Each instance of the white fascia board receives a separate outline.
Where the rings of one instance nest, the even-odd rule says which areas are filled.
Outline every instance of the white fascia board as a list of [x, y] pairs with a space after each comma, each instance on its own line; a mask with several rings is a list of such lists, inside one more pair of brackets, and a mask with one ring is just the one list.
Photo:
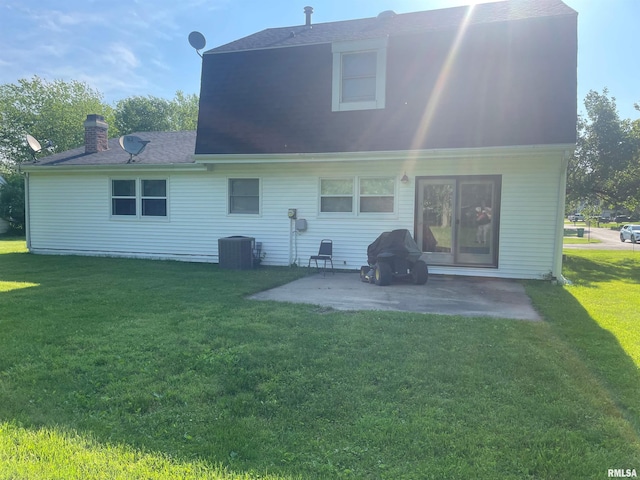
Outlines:
[[77, 173], [120, 172], [118, 173], [129, 172], [170, 171], [170, 172], [187, 171], [207, 171], [206, 165], [195, 164], [135, 164], [104, 165], [57, 165], [53, 166], [39, 165], [23, 165], [19, 168], [25, 172], [41, 172], [52, 173], [56, 172], [73, 173]]
[[575, 144], [553, 144], [549, 145], [514, 146], [500, 147], [462, 148], [420, 150], [353, 152], [311, 153], [281, 154], [195, 154], [195, 163], [212, 165], [219, 164], [263, 164], [313, 162], [322, 163], [352, 161], [383, 161], [407, 159], [468, 158], [531, 156], [554, 154], [571, 154], [575, 149]]

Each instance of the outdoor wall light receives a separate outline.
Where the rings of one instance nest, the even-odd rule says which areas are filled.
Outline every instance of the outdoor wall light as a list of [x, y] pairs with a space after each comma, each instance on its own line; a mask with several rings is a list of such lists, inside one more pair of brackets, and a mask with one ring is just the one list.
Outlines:
[[401, 179], [401, 181], [403, 184], [407, 184], [409, 181], [409, 179], [406, 173], [407, 172], [405, 172]]

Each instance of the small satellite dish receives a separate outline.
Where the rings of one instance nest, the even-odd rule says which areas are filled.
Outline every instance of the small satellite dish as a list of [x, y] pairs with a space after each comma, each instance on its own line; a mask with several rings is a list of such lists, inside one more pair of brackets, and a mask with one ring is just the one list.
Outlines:
[[131, 163], [133, 161], [133, 157], [138, 155], [143, 152], [146, 146], [151, 141], [143, 140], [136, 136], [130, 135], [126, 135], [119, 138], [119, 143], [122, 149], [129, 153], [130, 157], [127, 163]]
[[205, 37], [201, 33], [197, 31], [193, 31], [188, 35], [188, 40], [190, 44], [196, 51], [202, 59], [202, 54], [198, 51], [205, 47], [206, 43]]
[[42, 149], [41, 145], [37, 139], [36, 139], [32, 136], [28, 134], [27, 133], [26, 138], [27, 142], [34, 154], [39, 153]]
[[38, 161], [36, 154], [42, 152], [43, 149], [46, 149], [51, 152], [53, 151], [54, 147], [53, 143], [49, 140], [45, 140], [45, 145], [43, 148], [40, 143], [37, 139], [30, 135], [26, 133], [26, 141], [32, 152], [33, 161], [36, 162]]

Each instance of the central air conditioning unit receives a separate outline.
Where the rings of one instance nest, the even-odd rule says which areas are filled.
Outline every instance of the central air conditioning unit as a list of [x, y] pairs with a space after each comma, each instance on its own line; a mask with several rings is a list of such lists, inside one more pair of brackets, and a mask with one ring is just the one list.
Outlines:
[[221, 269], [240, 270], [248, 270], [254, 268], [254, 256], [255, 240], [253, 237], [237, 236], [232, 236], [218, 239], [218, 248], [219, 266]]

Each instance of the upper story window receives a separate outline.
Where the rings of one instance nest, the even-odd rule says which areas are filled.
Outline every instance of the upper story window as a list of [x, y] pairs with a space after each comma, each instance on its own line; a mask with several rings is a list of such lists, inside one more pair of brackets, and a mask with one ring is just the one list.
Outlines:
[[333, 60], [332, 105], [332, 111], [341, 111], [375, 109], [385, 108], [387, 38], [347, 42], [340, 42], [332, 44]]

